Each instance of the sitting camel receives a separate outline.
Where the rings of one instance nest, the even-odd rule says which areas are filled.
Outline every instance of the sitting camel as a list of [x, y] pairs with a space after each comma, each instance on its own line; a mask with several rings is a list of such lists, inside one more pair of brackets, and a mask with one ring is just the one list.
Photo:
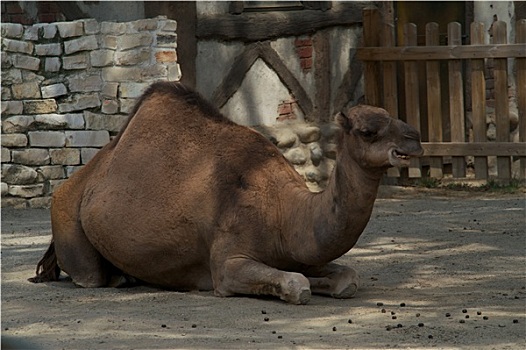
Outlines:
[[199, 95], [178, 83], [158, 82], [149, 87], [138, 102], [121, 132], [86, 165], [56, 190], [53, 196], [51, 212], [53, 238], [50, 246], [37, 267], [37, 275], [31, 282], [57, 281], [61, 270], [69, 274], [75, 284], [84, 287], [118, 286], [130, 278], [174, 290], [214, 290], [215, 295], [224, 297], [239, 294], [272, 295], [294, 304], [306, 304], [313, 292], [338, 298], [351, 298], [359, 286], [357, 273], [351, 268], [331, 262], [352, 248], [368, 223], [381, 179], [386, 169], [392, 166], [407, 166], [411, 156], [419, 156], [423, 152], [417, 130], [401, 121], [390, 117], [384, 109], [362, 105], [338, 114], [336, 118], [342, 129], [336, 165], [325, 192], [311, 193], [302, 178], [274, 145], [259, 133], [230, 121]]

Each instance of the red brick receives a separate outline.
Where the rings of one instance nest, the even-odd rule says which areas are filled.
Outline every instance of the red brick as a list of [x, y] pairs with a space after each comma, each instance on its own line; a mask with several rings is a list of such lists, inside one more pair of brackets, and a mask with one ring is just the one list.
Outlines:
[[296, 47], [307, 46], [312, 46], [313, 42], [312, 43], [312, 38], [308, 37], [310, 38], [297, 38], [295, 41], [295, 45]]
[[304, 70], [308, 70], [312, 68], [312, 58], [302, 58], [300, 62], [301, 68]]
[[292, 113], [291, 103], [283, 103], [279, 105], [278, 106], [278, 113], [279, 115], [283, 115]]
[[23, 14], [15, 14], [10, 16], [10, 20], [9, 22], [13, 23], [17, 23], [25, 25], [30, 25], [34, 24], [33, 20], [32, 20], [25, 15]]
[[300, 58], [307, 58], [312, 57], [312, 53], [313, 51], [312, 47], [301, 47], [297, 49], [297, 53]]
[[160, 51], [155, 53], [156, 61], [159, 62], [176, 62], [177, 60], [177, 56], [175, 51]]
[[56, 22], [57, 20], [56, 14], [46, 13], [41, 13], [43, 14], [39, 14], [38, 17], [40, 23], [49, 23]]
[[24, 13], [24, 12], [17, 2], [13, 2], [11, 3], [7, 3], [6, 6], [6, 12], [10, 14], [20, 14]]

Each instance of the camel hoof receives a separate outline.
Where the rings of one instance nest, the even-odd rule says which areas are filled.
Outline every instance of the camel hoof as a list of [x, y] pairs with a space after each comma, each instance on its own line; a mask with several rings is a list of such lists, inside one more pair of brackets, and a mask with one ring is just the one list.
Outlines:
[[348, 285], [343, 289], [343, 290], [337, 293], [332, 293], [331, 296], [335, 298], [342, 299], [352, 298], [356, 293], [358, 289], [358, 285], [356, 283], [352, 283]]

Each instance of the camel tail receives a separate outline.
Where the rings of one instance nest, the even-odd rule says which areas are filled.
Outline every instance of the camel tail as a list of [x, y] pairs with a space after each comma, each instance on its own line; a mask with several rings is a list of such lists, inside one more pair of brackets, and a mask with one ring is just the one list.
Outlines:
[[34, 283], [39, 283], [53, 281], [57, 281], [61, 270], [60, 269], [57, 262], [57, 258], [55, 253], [54, 240], [52, 240], [48, 249], [40, 261], [38, 262], [36, 270], [36, 276], [27, 280]]

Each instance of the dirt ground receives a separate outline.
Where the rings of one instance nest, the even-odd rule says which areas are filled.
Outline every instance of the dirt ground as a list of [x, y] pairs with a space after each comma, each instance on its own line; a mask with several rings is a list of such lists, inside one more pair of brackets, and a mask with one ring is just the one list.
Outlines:
[[370, 222], [355, 248], [341, 258], [340, 262], [355, 267], [362, 277], [362, 286], [355, 298], [343, 301], [314, 295], [308, 305], [289, 305], [276, 299], [245, 297], [217, 298], [210, 292], [177, 293], [144, 286], [119, 289], [80, 289], [65, 281], [43, 284], [30, 284], [26, 279], [34, 275], [35, 266], [47, 247], [51, 235], [48, 210], [2, 210], [2, 300], [1, 329], [4, 349], [7, 341], [18, 344], [21, 348], [62, 349], [329, 349], [486, 349], [526, 349], [526, 231], [525, 193], [492, 195], [461, 192], [383, 188]]

